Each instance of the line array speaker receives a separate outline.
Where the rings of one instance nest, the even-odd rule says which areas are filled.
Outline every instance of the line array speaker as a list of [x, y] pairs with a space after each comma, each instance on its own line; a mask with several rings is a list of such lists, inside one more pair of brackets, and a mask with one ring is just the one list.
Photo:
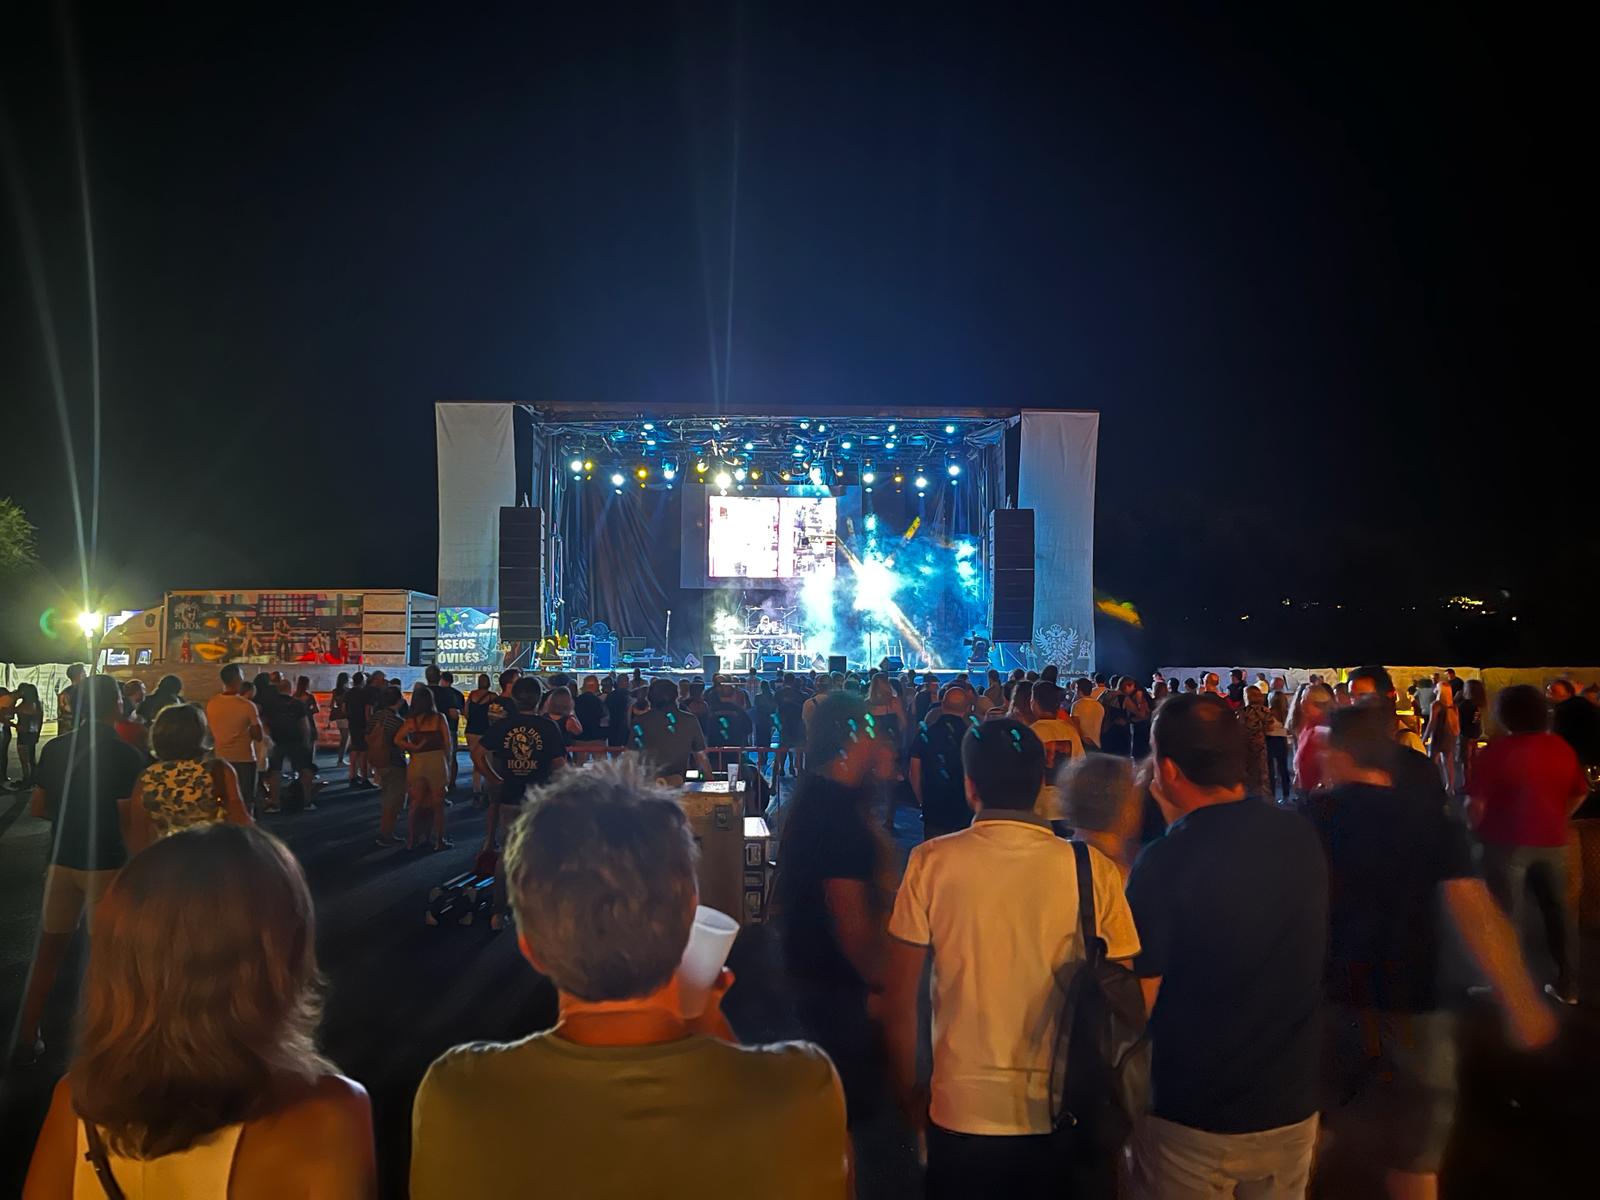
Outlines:
[[1035, 574], [1034, 509], [995, 509], [989, 513], [986, 532], [986, 564], [989, 587], [989, 631], [994, 642], [1027, 642], [1033, 638]]
[[541, 509], [525, 507], [502, 507], [499, 511], [499, 571], [500, 637], [507, 642], [532, 642], [543, 638], [542, 604], [543, 582], [543, 526]]

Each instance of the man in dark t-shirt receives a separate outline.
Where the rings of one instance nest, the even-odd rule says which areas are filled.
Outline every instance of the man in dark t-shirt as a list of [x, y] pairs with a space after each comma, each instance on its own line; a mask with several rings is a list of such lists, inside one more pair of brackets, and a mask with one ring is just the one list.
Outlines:
[[[350, 741], [349, 760], [349, 787], [354, 788], [375, 786], [368, 778], [369, 767], [366, 748], [369, 713], [376, 699], [365, 672], [356, 672], [352, 679], [352, 684], [345, 694], [345, 710]], [[262, 699], [258, 697], [258, 708]]]
[[1245, 737], [1231, 710], [1214, 696], [1171, 696], [1157, 712], [1152, 733], [1153, 793], [1170, 825], [1165, 836], [1145, 846], [1126, 889], [1143, 950], [1134, 962], [1151, 1006], [1152, 1100], [1150, 1113], [1137, 1122], [1132, 1144], [1135, 1193], [1146, 1195], [1230, 1193], [1246, 1180], [1274, 1179], [1277, 1195], [1300, 1195], [1309, 1177], [1317, 1128], [1320, 1026], [1327, 933], [1327, 867], [1316, 836], [1303, 817], [1245, 795]]
[[632, 698], [623, 678], [613, 675], [610, 679], [610, 689], [603, 697], [607, 715], [606, 739], [609, 747], [621, 747], [626, 745], [630, 734]]
[[785, 826], [781, 863], [774, 886], [774, 914], [800, 1021], [808, 1036], [825, 1048], [840, 1074], [851, 1125], [868, 1116], [885, 1092], [886, 1074], [880, 1039], [866, 1009], [869, 993], [881, 989], [889, 895], [890, 847], [869, 812], [876, 785], [893, 771], [892, 747], [874, 737], [863, 700], [847, 693], [834, 693], [814, 709], [807, 748], [807, 770], [801, 775]]
[[[1409, 1180], [1408, 1194], [1436, 1193], [1439, 1166], [1449, 1137], [1457, 1097], [1453, 1015], [1445, 1009], [1438, 975], [1442, 949], [1441, 914], [1450, 918], [1506, 1011], [1514, 1042], [1524, 1046], [1545, 1044], [1555, 1028], [1517, 954], [1511, 929], [1475, 871], [1471, 840], [1427, 758], [1393, 741], [1393, 718], [1383, 705], [1368, 703], [1335, 710], [1329, 717], [1325, 755], [1327, 789], [1310, 795], [1301, 809], [1319, 835], [1329, 863], [1330, 891], [1323, 1115], [1342, 1148]], [[1413, 761], [1430, 769], [1419, 774]]]
[[121, 832], [120, 803], [130, 796], [148, 758], [116, 735], [115, 724], [122, 710], [118, 682], [107, 675], [92, 676], [79, 685], [78, 727], [73, 734], [51, 740], [42, 750], [35, 773], [30, 814], [52, 822], [50, 861], [45, 880], [38, 947], [18, 1025], [17, 1059], [31, 1062], [43, 1049], [38, 1033], [44, 1006], [64, 955], [87, 909], [93, 934], [93, 910], [128, 856]]
[[[538, 679], [528, 675], [512, 682], [510, 699], [516, 708], [510, 714], [492, 724], [473, 750], [474, 766], [490, 780], [491, 805], [487, 823], [486, 843], [491, 848], [498, 845], [504, 823], [518, 813], [528, 790], [549, 781], [553, 772], [565, 766], [568, 760], [562, 733], [555, 723], [537, 712], [544, 691]], [[496, 859], [493, 910], [490, 923], [493, 930], [503, 928], [508, 908], [507, 888], [502, 856]]]
[[607, 710], [603, 699], [600, 694], [598, 677], [589, 674], [583, 679], [581, 687], [574, 698], [574, 715], [581, 725], [580, 742], [597, 742], [605, 739]]
[[[553, 771], [568, 761], [561, 732], [554, 722], [536, 712], [539, 693], [537, 680], [518, 680], [517, 711], [491, 727], [478, 743], [481, 754], [493, 764], [490, 773], [501, 782], [496, 799], [497, 806], [520, 807], [528, 789], [548, 782]], [[532, 700], [524, 707], [524, 698]]]
[[970, 825], [971, 815], [966, 796], [961, 744], [973, 724], [968, 716], [972, 697], [965, 685], [953, 682], [944, 689], [938, 710], [930, 713], [913, 738], [909, 768], [911, 787], [921, 805], [925, 840], [962, 829]]
[[448, 751], [446, 757], [448, 789], [454, 789], [457, 779], [457, 764], [456, 750], [459, 744], [459, 727], [461, 716], [466, 706], [465, 696], [454, 687], [453, 675], [440, 672], [437, 666], [430, 666], [425, 673], [429, 689], [433, 696], [436, 712], [445, 717], [450, 733]]

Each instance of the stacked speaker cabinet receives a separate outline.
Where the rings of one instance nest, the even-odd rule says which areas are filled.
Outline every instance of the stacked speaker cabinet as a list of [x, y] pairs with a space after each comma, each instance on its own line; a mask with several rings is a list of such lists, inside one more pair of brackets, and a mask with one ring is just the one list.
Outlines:
[[541, 508], [503, 507], [499, 511], [499, 571], [500, 635], [503, 642], [535, 642], [543, 638], [543, 558], [544, 540]]
[[986, 566], [989, 583], [989, 631], [992, 641], [1014, 643], [1031, 641], [1033, 637], [1033, 616], [1035, 580], [1034, 509], [995, 509], [989, 514], [986, 532]]

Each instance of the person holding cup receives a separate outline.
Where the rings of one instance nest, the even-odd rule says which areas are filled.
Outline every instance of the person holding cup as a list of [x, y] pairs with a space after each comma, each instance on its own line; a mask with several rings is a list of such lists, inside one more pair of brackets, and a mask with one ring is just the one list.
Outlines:
[[504, 858], [521, 953], [559, 990], [560, 1019], [554, 1028], [508, 1044], [475, 1043], [457, 1047], [433, 1062], [414, 1102], [410, 1194], [416, 1200], [473, 1195], [690, 1195], [756, 1186], [771, 1197], [845, 1197], [852, 1184], [843, 1095], [832, 1064], [820, 1048], [806, 1043], [740, 1047], [720, 1007], [734, 976], [721, 965], [731, 944], [729, 918], [698, 906], [693, 838], [674, 794], [649, 782], [630, 759], [557, 774], [513, 822]]

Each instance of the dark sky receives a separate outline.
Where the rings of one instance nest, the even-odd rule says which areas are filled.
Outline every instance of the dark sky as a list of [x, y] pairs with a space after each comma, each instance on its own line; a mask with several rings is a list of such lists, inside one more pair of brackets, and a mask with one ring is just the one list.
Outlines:
[[[81, 7], [70, 22], [81, 81], [100, 299], [105, 434], [96, 583], [112, 602], [150, 602], [167, 586], [433, 586], [436, 548], [432, 404], [442, 399], [828, 403], [1093, 407], [1103, 412], [1096, 583], [1144, 610], [1147, 630], [1101, 637], [1128, 658], [1548, 662], [1593, 653], [1583, 624], [1600, 571], [1590, 449], [1577, 438], [1592, 302], [1581, 301], [1577, 166], [1587, 145], [1578, 46], [1555, 28], [1508, 24], [1506, 10], [1413, 12], [1287, 5], [1106, 13], [1065, 5], [468, 5]], [[67, 59], [53, 7], [25, 4], [0, 47], [5, 177], [28, 197], [60, 347], [81, 479], [91, 486], [87, 304]], [[0, 385], [8, 492], [38, 523], [44, 576], [10, 581], [0, 647], [17, 655], [50, 586], [75, 580], [76, 550], [64, 452], [13, 191], [0, 204]], [[1499, 616], [1462, 621], [1437, 604], [1456, 592], [1494, 598]], [[720, 377], [731, 311], [731, 372]]]

